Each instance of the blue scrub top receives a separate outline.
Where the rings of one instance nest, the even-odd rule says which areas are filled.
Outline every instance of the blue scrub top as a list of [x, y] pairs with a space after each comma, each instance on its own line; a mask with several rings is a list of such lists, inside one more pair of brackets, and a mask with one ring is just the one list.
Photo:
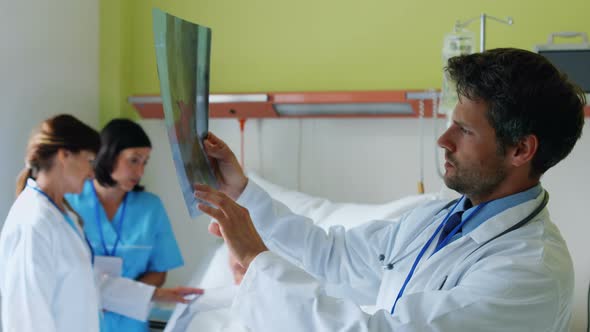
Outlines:
[[[125, 212], [120, 234], [120, 239], [114, 255], [123, 259], [123, 276], [134, 280], [146, 272], [164, 272], [183, 265], [183, 260], [168, 217], [161, 200], [154, 194], [147, 192], [138, 192], [132, 191], [127, 194]], [[98, 226], [102, 228], [105, 243], [108, 251], [112, 252], [117, 236], [117, 231], [121, 218], [123, 204], [120, 205], [113, 219], [108, 221], [104, 208], [98, 203], [98, 213], [100, 220], [97, 224], [95, 205], [98, 202], [93, 190], [93, 182], [89, 180], [85, 184], [82, 192], [76, 195], [72, 194], [66, 195], [66, 199], [72, 207], [82, 218], [84, 222], [84, 230], [88, 239], [94, 250], [95, 255], [107, 255], [102, 244]], [[144, 332], [149, 331], [148, 323], [136, 320], [110, 312], [105, 312], [100, 331], [140, 331]]]

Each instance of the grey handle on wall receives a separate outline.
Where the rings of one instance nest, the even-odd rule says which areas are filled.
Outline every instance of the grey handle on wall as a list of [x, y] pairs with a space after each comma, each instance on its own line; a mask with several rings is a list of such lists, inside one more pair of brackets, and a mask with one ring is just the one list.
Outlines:
[[588, 43], [588, 37], [587, 33], [583, 32], [554, 32], [556, 33], [551, 33], [548, 38], [548, 44], [553, 44], [554, 42], [554, 38], [558, 37], [567, 38], [582, 37], [583, 41], [583, 43]]

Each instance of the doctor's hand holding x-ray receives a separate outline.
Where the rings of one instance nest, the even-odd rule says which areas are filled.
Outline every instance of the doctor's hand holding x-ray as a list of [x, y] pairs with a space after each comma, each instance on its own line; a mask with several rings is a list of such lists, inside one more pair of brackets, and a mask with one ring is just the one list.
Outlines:
[[[498, 49], [452, 58], [446, 70], [457, 86], [459, 98], [450, 126], [437, 141], [445, 153], [445, 185], [464, 195], [457, 201], [432, 201], [416, 208], [397, 220], [377, 220], [349, 230], [336, 226], [324, 231], [308, 219], [293, 214], [245, 176], [231, 150], [212, 134], [203, 144], [215, 166], [221, 191], [197, 184], [195, 197], [211, 204], [198, 207], [219, 222], [209, 227], [212, 233], [223, 236], [231, 253], [246, 271], [232, 306], [233, 314], [253, 331], [513, 331], [568, 331], [571, 318], [573, 290], [573, 266], [565, 241], [551, 220], [546, 206], [549, 198], [540, 181], [542, 175], [568, 155], [581, 135], [584, 122], [584, 94], [542, 56], [519, 49]], [[326, 295], [323, 283], [348, 285], [374, 299], [374, 303], [357, 303], [350, 299], [337, 299]], [[370, 314], [359, 309], [362, 304], [374, 304], [379, 310]]]
[[[204, 144], [206, 151], [211, 159], [213, 164], [216, 169], [219, 182], [220, 192], [208, 186], [199, 184], [195, 185], [196, 192], [195, 196], [212, 204], [214, 207], [203, 204], [199, 204], [200, 209], [215, 219], [219, 223], [212, 223], [209, 227], [210, 232], [225, 239], [231, 255], [237, 262], [229, 261], [232, 266], [239, 263], [245, 271], [252, 260], [260, 253], [268, 250], [256, 230], [250, 218], [248, 210], [235, 202], [245, 188], [248, 181], [234, 154], [225, 143], [214, 135], [210, 133]], [[232, 271], [241, 269], [232, 267]]]

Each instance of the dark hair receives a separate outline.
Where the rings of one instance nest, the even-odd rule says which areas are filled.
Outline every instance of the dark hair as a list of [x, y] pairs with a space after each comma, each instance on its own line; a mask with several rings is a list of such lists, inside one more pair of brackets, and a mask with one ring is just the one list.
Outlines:
[[25, 160], [25, 167], [20, 173], [17, 179], [16, 190], [16, 195], [20, 194], [25, 188], [27, 178], [36, 178], [39, 172], [49, 170], [53, 165], [53, 160], [59, 149], [64, 149], [74, 153], [78, 153], [83, 150], [91, 151], [96, 153], [100, 146], [100, 138], [98, 132], [71, 115], [63, 114], [48, 119], [43, 122], [33, 132], [28, 143]]
[[[116, 181], [111, 177], [117, 158], [122, 150], [135, 147], [151, 147], [151, 143], [147, 135], [141, 127], [136, 123], [127, 119], [114, 119], [109, 122], [102, 130], [100, 134], [101, 143], [101, 147], [95, 159], [95, 178], [100, 184], [107, 187], [111, 187], [116, 185]], [[132, 189], [135, 191], [142, 191], [144, 188], [138, 184]]]
[[532, 160], [531, 177], [538, 177], [568, 155], [581, 135], [584, 122], [584, 114], [585, 96], [581, 89], [568, 80], [567, 76], [559, 71], [543, 56], [529, 51], [509, 48], [501, 48], [470, 55], [465, 55], [451, 58], [445, 70], [456, 84], [458, 95], [474, 100], [481, 100], [487, 103], [488, 107], [487, 117], [496, 134], [500, 152], [504, 153], [505, 149], [516, 144], [528, 135], [535, 135], [539, 142], [538, 149]]

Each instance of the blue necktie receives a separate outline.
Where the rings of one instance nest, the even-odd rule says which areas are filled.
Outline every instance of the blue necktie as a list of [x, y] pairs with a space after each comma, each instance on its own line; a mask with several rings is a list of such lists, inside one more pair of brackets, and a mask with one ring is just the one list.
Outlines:
[[[461, 218], [464, 211], [460, 211], [453, 213], [446, 222], [442, 230], [441, 229], [441, 234], [438, 241], [437, 247], [447, 236], [456, 226], [460, 224], [462, 219]], [[462, 230], [459, 229], [457, 233], [458, 233]]]

